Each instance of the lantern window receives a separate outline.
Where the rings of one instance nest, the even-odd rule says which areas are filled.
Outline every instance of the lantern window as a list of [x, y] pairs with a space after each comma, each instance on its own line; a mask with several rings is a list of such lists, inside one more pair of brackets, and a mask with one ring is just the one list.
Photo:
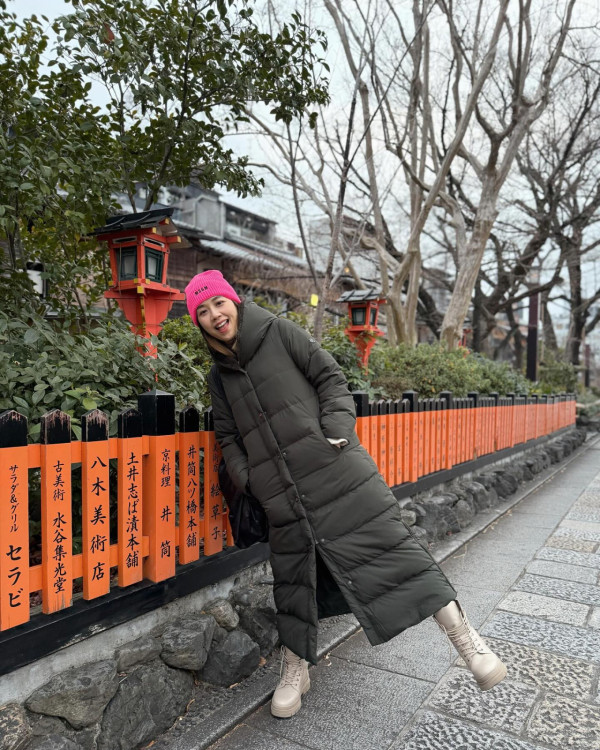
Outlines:
[[138, 277], [137, 270], [137, 247], [135, 246], [117, 248], [119, 275], [119, 281], [132, 280]]
[[359, 306], [357, 307], [352, 307], [351, 312], [353, 325], [359, 326], [360, 325], [365, 325], [366, 317], [366, 306]]
[[160, 251], [148, 248], [145, 249], [145, 278], [150, 281], [158, 282], [162, 282], [162, 277], [164, 253]]
[[377, 315], [377, 309], [375, 306], [371, 306], [370, 313], [370, 323], [371, 327], [376, 325]]

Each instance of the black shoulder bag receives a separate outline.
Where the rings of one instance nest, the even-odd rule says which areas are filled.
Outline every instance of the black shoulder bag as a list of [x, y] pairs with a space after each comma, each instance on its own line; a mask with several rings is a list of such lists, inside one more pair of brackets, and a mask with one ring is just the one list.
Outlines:
[[[239, 548], [246, 548], [258, 542], [268, 542], [269, 526], [265, 512], [257, 499], [247, 491], [243, 492], [239, 490], [228, 473], [224, 459], [222, 457], [218, 469], [218, 477], [220, 487], [227, 504], [229, 519], [235, 544]], [[227, 401], [219, 371], [215, 366], [216, 385], [222, 398]], [[236, 439], [240, 447], [244, 450], [239, 434]]]

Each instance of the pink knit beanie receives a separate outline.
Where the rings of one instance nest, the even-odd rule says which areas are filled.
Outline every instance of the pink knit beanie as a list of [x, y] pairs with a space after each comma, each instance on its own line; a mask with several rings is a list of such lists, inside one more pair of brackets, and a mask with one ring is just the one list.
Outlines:
[[198, 307], [209, 298], [217, 296], [222, 296], [240, 304], [241, 300], [233, 288], [224, 278], [221, 272], [216, 270], [207, 270], [193, 277], [185, 288], [186, 300], [189, 313], [194, 324], [198, 327], [196, 312]]

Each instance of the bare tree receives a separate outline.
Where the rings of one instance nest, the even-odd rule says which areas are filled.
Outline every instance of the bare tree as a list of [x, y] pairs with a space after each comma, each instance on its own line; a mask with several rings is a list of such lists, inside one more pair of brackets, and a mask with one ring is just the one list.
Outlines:
[[[479, 191], [468, 237], [464, 230], [464, 219], [457, 235], [458, 268], [452, 296], [442, 324], [442, 337], [451, 348], [459, 340], [489, 237], [496, 219], [498, 198], [512, 167], [526, 134], [548, 105], [552, 86], [556, 81], [555, 74], [571, 29], [571, 20], [575, 0], [556, 4], [556, 13], [562, 12], [559, 25], [547, 41], [547, 51], [543, 52], [532, 23], [532, 0], [521, 0], [515, 19], [507, 14], [503, 24], [506, 37], [506, 49], [490, 77], [490, 85], [475, 107], [477, 132], [471, 139], [481, 152], [481, 141], [485, 142], [485, 160], [478, 156], [474, 147], [463, 141], [460, 146], [460, 156], [467, 161], [479, 183]], [[453, 0], [439, 0], [451, 27], [455, 58], [463, 67], [467, 80], [473, 80], [478, 71], [477, 52], [482, 16], [478, 12], [471, 37], [465, 35], [464, 24], [459, 24]], [[539, 24], [549, 23], [549, 15], [540, 19]]]

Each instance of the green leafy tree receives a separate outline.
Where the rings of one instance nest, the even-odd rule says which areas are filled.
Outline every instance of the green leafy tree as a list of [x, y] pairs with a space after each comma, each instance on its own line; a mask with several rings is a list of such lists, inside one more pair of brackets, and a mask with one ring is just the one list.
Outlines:
[[76, 7], [73, 13], [59, 19], [54, 27], [59, 36], [59, 66], [76, 67], [83, 76], [100, 81], [108, 97], [108, 126], [115, 139], [115, 162], [121, 171], [121, 183], [134, 209], [133, 193], [137, 182], [147, 186], [146, 209], [154, 202], [161, 185], [186, 185], [192, 177], [208, 188], [218, 183], [243, 195], [259, 193], [262, 182], [247, 168], [247, 158], [235, 154], [224, 142], [224, 137], [246, 121], [245, 106], [254, 103], [267, 105], [275, 119], [290, 122], [313, 105], [327, 102], [326, 82], [317, 80], [314, 71], [320, 61], [315, 49], [325, 49], [325, 36], [320, 32], [312, 32], [295, 12], [275, 35], [260, 27], [249, 0], [129, 0], [117, 4], [111, 0], [71, 0]]
[[326, 81], [318, 79], [319, 51], [325, 48], [325, 36], [307, 27], [295, 12], [276, 34], [262, 28], [248, 0], [123, 0], [71, 0], [72, 11], [54, 21], [52, 38], [46, 31], [48, 18], [33, 16], [21, 21], [0, 1], [0, 247], [5, 244], [0, 272], [0, 292], [18, 310], [25, 296], [32, 311], [36, 310], [32, 286], [26, 274], [27, 261], [43, 261], [49, 281], [50, 307], [62, 313], [77, 305], [84, 310], [106, 288], [106, 249], [80, 240], [115, 208], [112, 195], [125, 192], [133, 211], [136, 185], [146, 186], [146, 208], [154, 202], [162, 185], [187, 185], [192, 179], [208, 188], [219, 184], [242, 195], [259, 193], [262, 182], [247, 168], [247, 159], [228, 148], [225, 137], [246, 120], [245, 107], [252, 103], [268, 108], [274, 118], [288, 122], [327, 100]]
[[50, 63], [55, 62], [44, 27], [46, 18], [33, 16], [19, 22], [0, 0], [0, 184], [0, 242], [6, 249], [1, 252], [0, 292], [6, 302], [13, 301], [17, 310], [24, 302], [35, 310], [35, 296], [25, 268], [28, 260], [44, 262], [53, 281], [54, 298], [51, 304], [54, 309], [76, 305], [83, 306], [84, 279], [93, 282], [95, 274], [101, 267], [93, 243], [80, 243], [81, 236], [105, 216], [111, 204], [110, 195], [118, 177], [111, 158], [112, 140], [108, 127], [108, 118], [89, 99], [91, 82], [84, 79], [79, 70], [63, 65], [60, 70], [45, 67], [45, 59], [50, 56]]

